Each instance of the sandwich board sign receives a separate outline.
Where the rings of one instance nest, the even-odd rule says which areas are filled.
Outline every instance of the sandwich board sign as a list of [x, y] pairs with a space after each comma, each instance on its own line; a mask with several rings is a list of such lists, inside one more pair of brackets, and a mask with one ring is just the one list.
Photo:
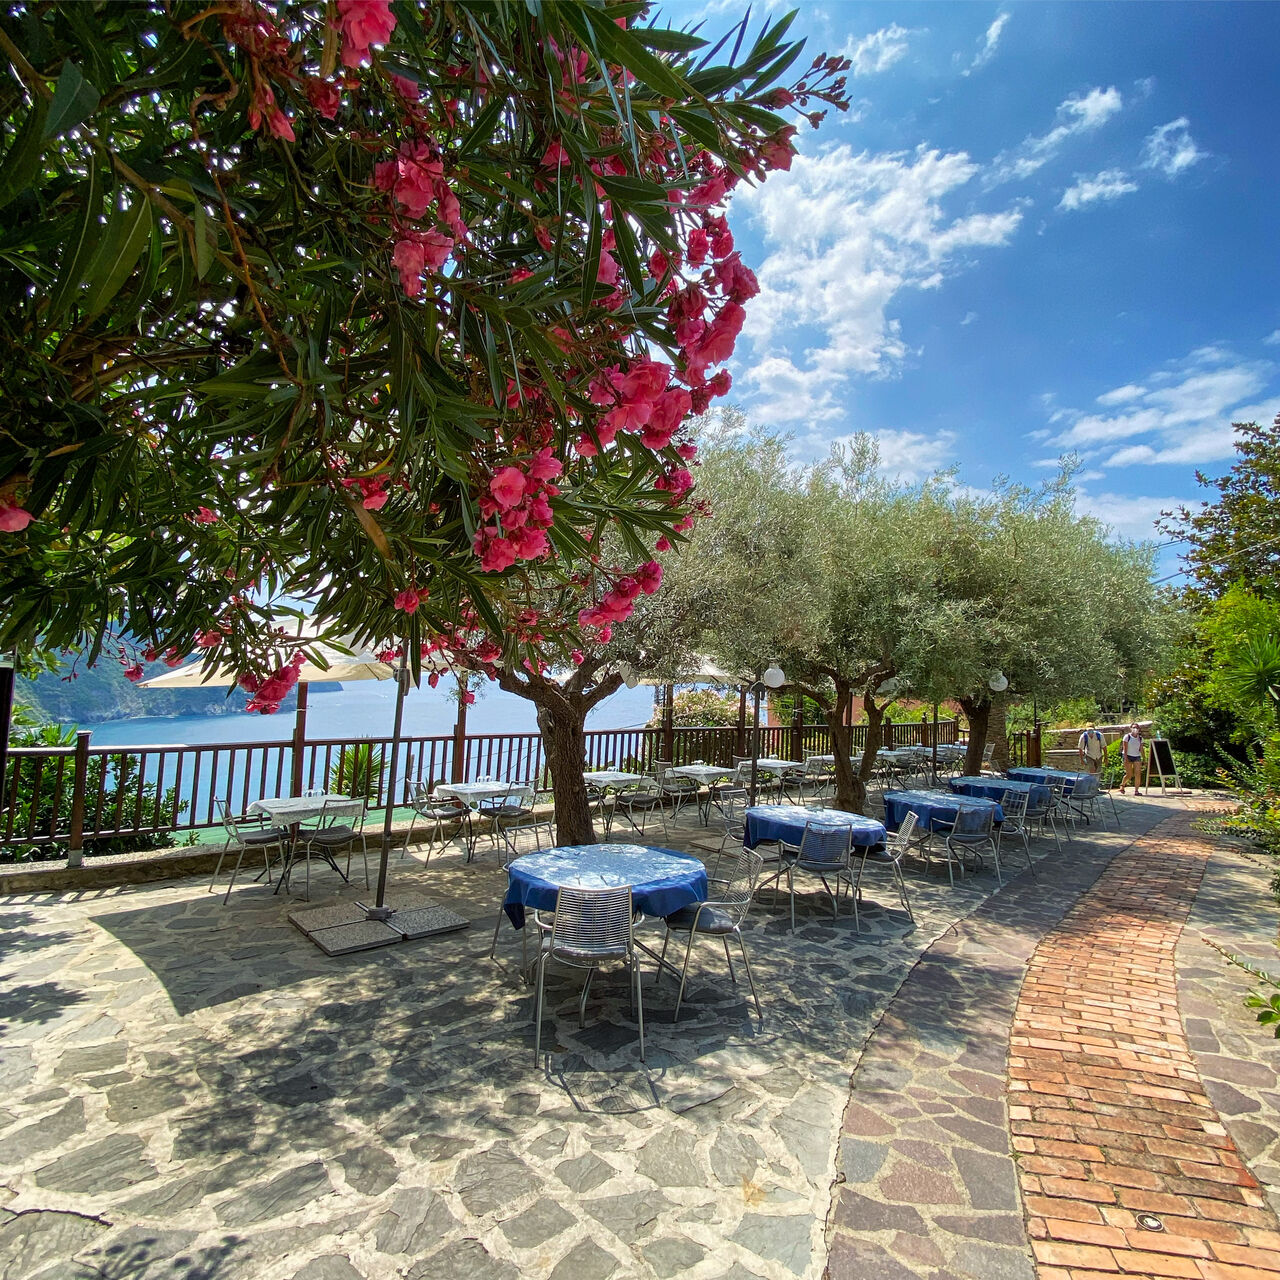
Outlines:
[[1158, 776], [1162, 792], [1166, 789], [1166, 778], [1170, 781], [1173, 790], [1178, 791], [1182, 790], [1171, 746], [1168, 740], [1161, 738], [1151, 740], [1148, 761], [1146, 787], [1150, 788], [1153, 774]]

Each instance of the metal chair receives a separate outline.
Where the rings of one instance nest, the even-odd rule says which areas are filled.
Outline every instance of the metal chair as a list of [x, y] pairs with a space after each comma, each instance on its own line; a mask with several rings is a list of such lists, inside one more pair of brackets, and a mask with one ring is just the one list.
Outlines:
[[535, 1017], [535, 1065], [541, 1061], [540, 1051], [546, 966], [550, 959], [587, 972], [579, 1003], [579, 1028], [585, 1026], [585, 1009], [592, 978], [596, 970], [611, 960], [626, 960], [637, 1013], [641, 1062], [645, 1060], [643, 1011], [640, 963], [633, 936], [633, 912], [631, 887], [592, 890], [564, 887], [559, 890], [553, 919], [548, 925], [536, 910], [531, 913], [534, 924], [541, 932], [537, 962]]
[[[832, 902], [834, 919], [839, 915], [839, 895], [842, 883], [852, 884], [851, 861], [851, 829], [846, 826], [835, 826], [811, 821], [806, 823], [799, 846], [783, 844], [781, 848], [781, 865], [774, 882], [785, 874], [788, 880], [791, 911], [791, 929], [795, 930], [795, 874], [799, 872], [819, 878]], [[835, 880], [835, 891], [830, 885], [828, 876]]]
[[964, 869], [966, 855], [977, 859], [980, 867], [984, 849], [989, 849], [994, 862], [999, 884], [1003, 885], [998, 845], [994, 832], [995, 807], [988, 804], [980, 807], [960, 805], [944, 841], [947, 852], [949, 873], [954, 860]]
[[555, 846], [555, 827], [552, 790], [548, 789], [535, 789], [530, 797], [528, 805], [520, 807], [518, 811], [505, 817], [495, 817], [494, 821], [510, 855], [505, 861], [520, 855], [515, 840], [522, 834], [532, 834], [535, 848], [542, 849], [544, 837], [548, 848]]
[[[349, 882], [352, 855], [358, 842], [361, 851], [364, 869], [365, 887], [369, 888], [367, 841], [363, 831], [366, 812], [366, 802], [361, 798], [326, 801], [321, 817], [321, 825], [316, 829], [303, 833], [295, 843], [276, 889], [288, 888], [295, 864], [300, 858], [306, 865], [305, 898], [310, 901], [309, 883], [310, 861], [317, 855]], [[337, 867], [336, 854], [347, 852], [347, 867], [345, 873]]]
[[251, 849], [262, 851], [268, 883], [272, 883], [269, 850], [277, 849], [283, 863], [287, 857], [287, 844], [290, 834], [288, 828], [273, 828], [266, 830], [242, 832], [236, 819], [231, 815], [227, 801], [216, 797], [213, 802], [217, 808], [226, 833], [226, 840], [216, 863], [208, 891], [212, 892], [225, 857], [232, 850], [237, 851], [237, 858], [224, 899], [226, 905], [240, 869], [246, 852]]
[[1097, 804], [1100, 793], [1100, 781], [1097, 775], [1088, 774], [1078, 777], [1071, 789], [1064, 797], [1066, 805], [1074, 816], [1089, 823], [1097, 816]]
[[910, 920], [914, 923], [914, 916], [910, 903], [901, 864], [912, 845], [912, 836], [919, 816], [913, 811], [908, 811], [899, 826], [897, 832], [891, 833], [882, 847], [869, 846], [864, 849], [852, 888], [855, 928], [860, 932], [858, 906], [863, 877], [869, 864], [875, 866], [886, 866], [890, 869], [901, 902]]
[[1115, 788], [1111, 780], [1098, 775], [1099, 799], [1105, 798], [1109, 804], [1113, 822], [1118, 830], [1120, 824], [1119, 814], [1115, 799]]
[[670, 938], [676, 933], [688, 934], [673, 1022], [678, 1021], [694, 940], [699, 934], [722, 939], [731, 981], [736, 982], [728, 939], [735, 936], [740, 949], [759, 1023], [763, 1026], [763, 1016], [740, 927], [749, 912], [756, 885], [764, 860], [760, 854], [743, 849], [720, 857], [709, 881], [711, 895], [706, 901], [688, 906], [665, 918], [666, 931], [657, 976], [660, 981]]
[[731, 788], [721, 788], [712, 796], [712, 803], [723, 829], [718, 854], [724, 855], [726, 845], [733, 841], [740, 843], [745, 839], [745, 810], [747, 798], [746, 790]]
[[596, 817], [600, 817], [604, 824], [604, 835], [606, 840], [610, 837], [615, 813], [615, 807], [611, 793], [606, 789], [591, 783], [586, 783], [588, 808], [593, 820], [593, 825]]
[[429, 783], [419, 782], [415, 787], [411, 803], [413, 811], [410, 827], [401, 850], [402, 857], [413, 840], [414, 830], [420, 819], [428, 825], [427, 852], [423, 865], [427, 866], [438, 839], [444, 845], [444, 823], [456, 821], [460, 830], [466, 821], [468, 809], [461, 801], [450, 797], [438, 797], [431, 794]]
[[1017, 836], [1021, 838], [1028, 867], [1034, 877], [1035, 873], [1034, 863], [1030, 857], [1027, 826], [1029, 821], [1028, 815], [1032, 793], [1028, 790], [1010, 790], [1003, 793], [1000, 803], [1004, 818], [996, 837], [998, 850], [1003, 848], [1003, 840], [1008, 836]]
[[674, 818], [678, 818], [683, 806], [691, 800], [697, 806], [701, 787], [695, 779], [685, 776], [672, 776], [669, 772], [671, 766], [667, 765], [664, 771], [657, 774], [657, 783], [659, 792], [664, 801], [674, 801], [670, 816]]
[[815, 757], [809, 757], [805, 762], [803, 777], [800, 782], [800, 803], [805, 803], [805, 789], [809, 791], [808, 800], [823, 803], [830, 799], [830, 789], [833, 782], [833, 772], [826, 764]]
[[[504, 794], [481, 800], [477, 808], [478, 815], [488, 819], [491, 842], [496, 849], [500, 842], [506, 843], [502, 836], [503, 824], [529, 815], [532, 811], [530, 800], [533, 793], [533, 784], [525, 782], [509, 782]], [[474, 837], [471, 842], [473, 855], [475, 842]]]
[[1047, 828], [1054, 838], [1056, 850], [1061, 853], [1061, 839], [1058, 831], [1054, 800], [1051, 787], [1049, 798], [1036, 798], [1029, 793], [1028, 803], [1023, 815], [1023, 826], [1028, 836], [1033, 823], [1038, 827], [1042, 835]]
[[644, 835], [649, 815], [656, 813], [662, 824], [665, 837], [667, 832], [666, 811], [659, 785], [654, 779], [646, 777], [615, 793], [613, 814], [615, 821], [618, 816], [624, 817], [637, 833]]
[[1051, 811], [1055, 825], [1056, 834], [1056, 819], [1061, 819], [1069, 840], [1075, 835], [1075, 814], [1069, 801], [1066, 779], [1051, 779], [1048, 783], [1051, 794]]

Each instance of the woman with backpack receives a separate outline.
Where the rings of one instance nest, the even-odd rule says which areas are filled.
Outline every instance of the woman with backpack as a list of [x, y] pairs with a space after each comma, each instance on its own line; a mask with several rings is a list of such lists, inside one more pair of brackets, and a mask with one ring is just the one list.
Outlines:
[[1135, 795], [1141, 795], [1140, 787], [1145, 756], [1145, 741], [1138, 723], [1132, 723], [1122, 740], [1121, 753], [1124, 769], [1123, 779], [1119, 789], [1121, 794], [1125, 794], [1125, 789], [1132, 776]]

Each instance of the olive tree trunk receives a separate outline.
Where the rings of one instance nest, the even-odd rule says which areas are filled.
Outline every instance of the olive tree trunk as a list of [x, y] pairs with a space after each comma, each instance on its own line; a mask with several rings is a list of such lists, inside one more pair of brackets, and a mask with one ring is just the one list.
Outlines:
[[988, 698], [972, 698], [960, 697], [958, 701], [968, 723], [968, 741], [964, 769], [966, 775], [975, 776], [981, 773], [984, 751], [987, 739], [991, 704]]
[[993, 744], [992, 765], [998, 772], [1006, 773], [1010, 766], [1010, 747], [1007, 729], [1007, 718], [1008, 698], [1006, 693], [992, 696], [988, 725], [988, 738]]
[[589, 805], [587, 787], [583, 776], [586, 757], [585, 726], [586, 709], [573, 707], [570, 699], [549, 699], [544, 701], [535, 700], [538, 724], [542, 736], [547, 766], [552, 781], [557, 844], [566, 845], [588, 844], [596, 841]]

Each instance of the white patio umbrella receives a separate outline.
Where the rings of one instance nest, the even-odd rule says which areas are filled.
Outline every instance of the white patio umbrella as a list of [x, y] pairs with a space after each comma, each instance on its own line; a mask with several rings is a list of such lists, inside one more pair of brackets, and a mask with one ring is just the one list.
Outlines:
[[[362, 650], [342, 637], [335, 637], [336, 645], [316, 640], [316, 630], [311, 623], [296, 623], [293, 637], [305, 643], [320, 661], [305, 660], [300, 668], [297, 686], [298, 697], [293, 739], [292, 789], [300, 791], [302, 778], [302, 745], [305, 741], [308, 685], [313, 682], [350, 682], [364, 680], [389, 680], [395, 678], [395, 668], [366, 650]], [[221, 665], [207, 671], [202, 661], [196, 661], [140, 682], [139, 687], [146, 689], [213, 687], [228, 687], [237, 684], [238, 672], [230, 666]], [[292, 657], [293, 648], [281, 645], [276, 654], [278, 664], [282, 665]]]

